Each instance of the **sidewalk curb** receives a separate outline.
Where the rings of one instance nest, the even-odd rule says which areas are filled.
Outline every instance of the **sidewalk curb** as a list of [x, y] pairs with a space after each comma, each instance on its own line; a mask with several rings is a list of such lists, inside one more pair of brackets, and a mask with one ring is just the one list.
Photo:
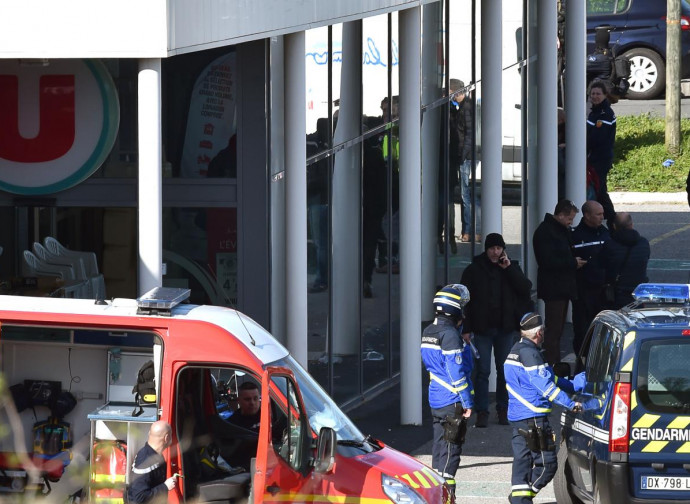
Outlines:
[[613, 204], [642, 204], [646, 203], [663, 204], [669, 204], [688, 205], [688, 194], [684, 192], [664, 193], [640, 192], [609, 192], [609, 195]]

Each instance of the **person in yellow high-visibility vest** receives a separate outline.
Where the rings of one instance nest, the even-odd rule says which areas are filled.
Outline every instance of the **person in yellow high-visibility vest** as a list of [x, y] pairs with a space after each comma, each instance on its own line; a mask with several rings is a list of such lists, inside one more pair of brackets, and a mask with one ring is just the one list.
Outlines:
[[[398, 123], [392, 125], [390, 130], [385, 131], [380, 138], [382, 155], [384, 160], [389, 163], [391, 180], [392, 184], [391, 205], [392, 213], [387, 213], [384, 218], [383, 227], [386, 238], [390, 240], [391, 244], [391, 255], [390, 259], [391, 269], [392, 273], [399, 273], [399, 268], [397, 258], [398, 253], [399, 231], [398, 213], [399, 207], [399, 161], [400, 151], [398, 130]], [[390, 105], [390, 113], [388, 109], [388, 99], [382, 100], [383, 122], [385, 123], [396, 120], [398, 116], [399, 97], [396, 95], [392, 97]]]

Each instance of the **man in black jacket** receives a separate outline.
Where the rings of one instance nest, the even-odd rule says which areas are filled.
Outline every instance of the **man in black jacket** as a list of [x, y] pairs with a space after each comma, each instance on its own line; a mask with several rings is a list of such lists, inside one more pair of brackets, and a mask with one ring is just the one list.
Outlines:
[[603, 205], [595, 201], [589, 200], [582, 205], [582, 219], [572, 233], [573, 255], [578, 256], [588, 262], [576, 272], [577, 292], [577, 299], [573, 301], [573, 328], [574, 332], [573, 347], [575, 354], [578, 354], [583, 343], [585, 334], [594, 317], [605, 307], [603, 293], [605, 281], [605, 272], [600, 260], [600, 253], [605, 243], [609, 238], [609, 230], [603, 225], [604, 215]]
[[611, 238], [603, 247], [601, 254], [606, 273], [607, 282], [615, 284], [615, 300], [610, 308], [618, 309], [633, 301], [632, 292], [640, 283], [648, 282], [647, 271], [647, 266], [650, 255], [650, 245], [647, 239], [640, 236], [638, 232], [634, 230], [632, 216], [626, 212], [619, 212], [612, 223]]
[[537, 296], [545, 302], [545, 328], [544, 347], [546, 360], [551, 366], [560, 361], [560, 341], [565, 322], [569, 301], [577, 298], [575, 271], [587, 262], [579, 257], [573, 257], [571, 250], [571, 236], [570, 227], [578, 210], [572, 201], [565, 199], [558, 202], [553, 214], [546, 213], [544, 220], [536, 229], [533, 236], [533, 248], [537, 264]]
[[476, 427], [487, 427], [489, 414], [488, 407], [489, 377], [491, 369], [491, 355], [493, 347], [496, 373], [496, 406], [499, 423], [503, 425], [510, 425], [507, 418], [508, 398], [503, 371], [503, 364], [513, 344], [517, 340], [520, 317], [532, 309], [530, 294], [532, 283], [525, 276], [516, 261], [511, 261], [505, 253], [505, 241], [499, 233], [490, 233], [485, 238], [485, 252], [475, 257], [472, 263], [466, 267], [462, 275], [461, 283], [469, 289], [470, 300], [465, 309], [465, 319], [462, 333], [474, 333], [475, 341], [480, 357], [477, 363], [477, 373], [475, 381], [475, 408], [478, 413]]

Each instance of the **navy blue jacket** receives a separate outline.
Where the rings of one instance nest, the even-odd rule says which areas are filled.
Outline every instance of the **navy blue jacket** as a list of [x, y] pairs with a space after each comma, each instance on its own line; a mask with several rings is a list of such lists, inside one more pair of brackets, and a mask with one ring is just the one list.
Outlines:
[[610, 237], [608, 229], [602, 225], [596, 228], [589, 227], [582, 219], [577, 227], [572, 232], [573, 256], [580, 257], [588, 262], [583, 267], [577, 270], [576, 275], [577, 282], [580, 295], [587, 289], [592, 289], [601, 288], [606, 281], [605, 276], [605, 271], [601, 261], [600, 253], [603, 248], [604, 244]]
[[136, 455], [132, 468], [131, 482], [128, 488], [128, 502], [133, 503], [167, 502], [168, 490], [164, 483], [166, 479], [166, 462], [162, 455], [158, 454], [147, 442]]
[[595, 169], [597, 174], [602, 181], [605, 181], [608, 173], [612, 167], [613, 159], [613, 154], [616, 132], [616, 116], [612, 109], [608, 100], [604, 99], [599, 105], [593, 105], [590, 113], [587, 118], [587, 160]]
[[[643, 237], [634, 229], [621, 229], [611, 233], [611, 238], [604, 246], [602, 250], [602, 258], [606, 272], [607, 282], [614, 282], [617, 276], [614, 304], [611, 308], [618, 309], [633, 301], [632, 292], [640, 283], [648, 282], [647, 271], [647, 266], [650, 255], [650, 245], [647, 239]], [[629, 247], [630, 251], [629, 258], [625, 259]]]
[[[450, 131], [449, 156], [450, 166], [455, 167], [471, 157], [473, 144], [473, 135], [472, 104], [469, 96], [466, 96], [461, 102], [451, 102], [450, 113], [449, 117]], [[456, 171], [455, 169], [450, 171]]]
[[545, 362], [540, 350], [534, 342], [526, 338], [522, 338], [512, 348], [504, 364], [504, 374], [509, 398], [508, 407], [508, 420], [515, 421], [548, 416], [553, 402], [569, 409], [573, 408], [575, 404], [566, 392], [571, 393], [575, 392], [575, 386], [568, 379], [555, 377], [551, 367]]
[[430, 375], [429, 396], [429, 403], [432, 408], [437, 409], [459, 402], [464, 409], [471, 409], [473, 405], [473, 389], [470, 377], [473, 365], [472, 356], [469, 346], [464, 345], [460, 331], [455, 325], [452, 320], [442, 316], [438, 316], [435, 321], [424, 329], [421, 344], [421, 355], [425, 366]]

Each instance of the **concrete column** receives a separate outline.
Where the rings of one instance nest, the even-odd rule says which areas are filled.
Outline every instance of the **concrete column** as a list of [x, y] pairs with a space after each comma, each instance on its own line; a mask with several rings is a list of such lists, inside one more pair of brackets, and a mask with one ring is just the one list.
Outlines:
[[421, 289], [421, 144], [420, 140], [421, 130], [421, 80], [420, 73], [421, 7], [399, 11], [400, 64], [400, 102], [399, 106], [400, 122], [399, 130], [400, 148], [399, 166], [400, 170], [400, 279], [401, 383], [401, 424], [422, 425], [422, 390], [420, 345], [421, 311], [420, 301]]
[[[440, 138], [441, 134], [442, 108], [438, 107], [425, 111], [422, 122], [422, 266], [421, 315], [423, 321], [433, 320], [434, 315], [432, 300], [436, 290], [437, 228], [439, 205], [439, 161], [442, 156]], [[443, 82], [443, 74], [439, 71], [438, 50], [439, 38], [444, 34], [439, 28], [441, 14], [440, 10], [442, 3], [438, 3], [423, 5], [422, 62], [422, 103], [429, 104], [441, 97]], [[458, 169], [452, 165], [449, 169]]]
[[481, 143], [481, 234], [486, 235], [493, 232], [502, 233], [502, 105], [502, 3], [495, 0], [481, 0], [482, 29], [481, 34], [481, 122], [482, 132]]
[[285, 101], [284, 105], [285, 165], [286, 273], [286, 288], [285, 292], [287, 347], [295, 359], [306, 368], [307, 364], [307, 212], [306, 195], [306, 123], [305, 66], [305, 32], [298, 32], [284, 36], [285, 62]]
[[284, 61], [284, 36], [271, 37], [270, 46], [270, 84], [269, 88], [271, 108], [269, 130], [269, 136], [271, 148], [269, 157], [270, 161], [271, 184], [270, 188], [271, 248], [271, 293], [271, 334], [286, 345], [286, 301], [285, 297], [286, 287], [285, 277], [286, 273], [285, 262], [286, 258], [285, 207], [285, 176], [284, 105], [285, 66]]
[[[332, 203], [332, 246], [333, 352], [340, 355], [360, 355], [360, 325], [361, 275], [359, 275], [361, 254], [361, 162], [360, 149], [357, 145], [340, 151], [336, 154], [333, 178]], [[358, 136], [361, 132], [362, 32], [362, 20], [342, 24], [342, 64], [340, 88], [340, 105], [337, 124], [334, 134], [334, 144], [339, 144]]]
[[532, 247], [532, 235], [544, 216], [538, 203], [539, 193], [538, 181], [539, 177], [538, 123], [539, 95], [537, 86], [540, 67], [536, 64], [538, 52], [539, 33], [537, 13], [538, 0], [527, 0], [527, 30], [522, 32], [527, 38], [527, 64], [522, 71], [527, 73], [527, 163], [527, 180], [522, 182], [527, 184], [527, 197], [523, 205], [523, 211], [527, 212], [527, 225], [523, 233], [528, 252], [526, 256], [528, 276], [536, 290], [537, 266]]
[[566, 139], [566, 145], [575, 147], [566, 149], [566, 197], [573, 201], [579, 208], [586, 198], [586, 140], [586, 0], [568, 0], [566, 20], [566, 59], [567, 63], [565, 85]]
[[154, 288], [162, 285], [162, 139], [161, 116], [161, 59], [139, 59], [138, 86], [138, 232], [139, 251], [138, 270], [138, 291], [140, 295]]
[[552, 213], [557, 202], [557, 61], [557, 7], [556, 2], [548, 1], [539, 1], [538, 6], [538, 20], [539, 40], [537, 65], [539, 74], [537, 79], [538, 97], [537, 147], [538, 151], [538, 200], [539, 214], [542, 218], [546, 212]]

